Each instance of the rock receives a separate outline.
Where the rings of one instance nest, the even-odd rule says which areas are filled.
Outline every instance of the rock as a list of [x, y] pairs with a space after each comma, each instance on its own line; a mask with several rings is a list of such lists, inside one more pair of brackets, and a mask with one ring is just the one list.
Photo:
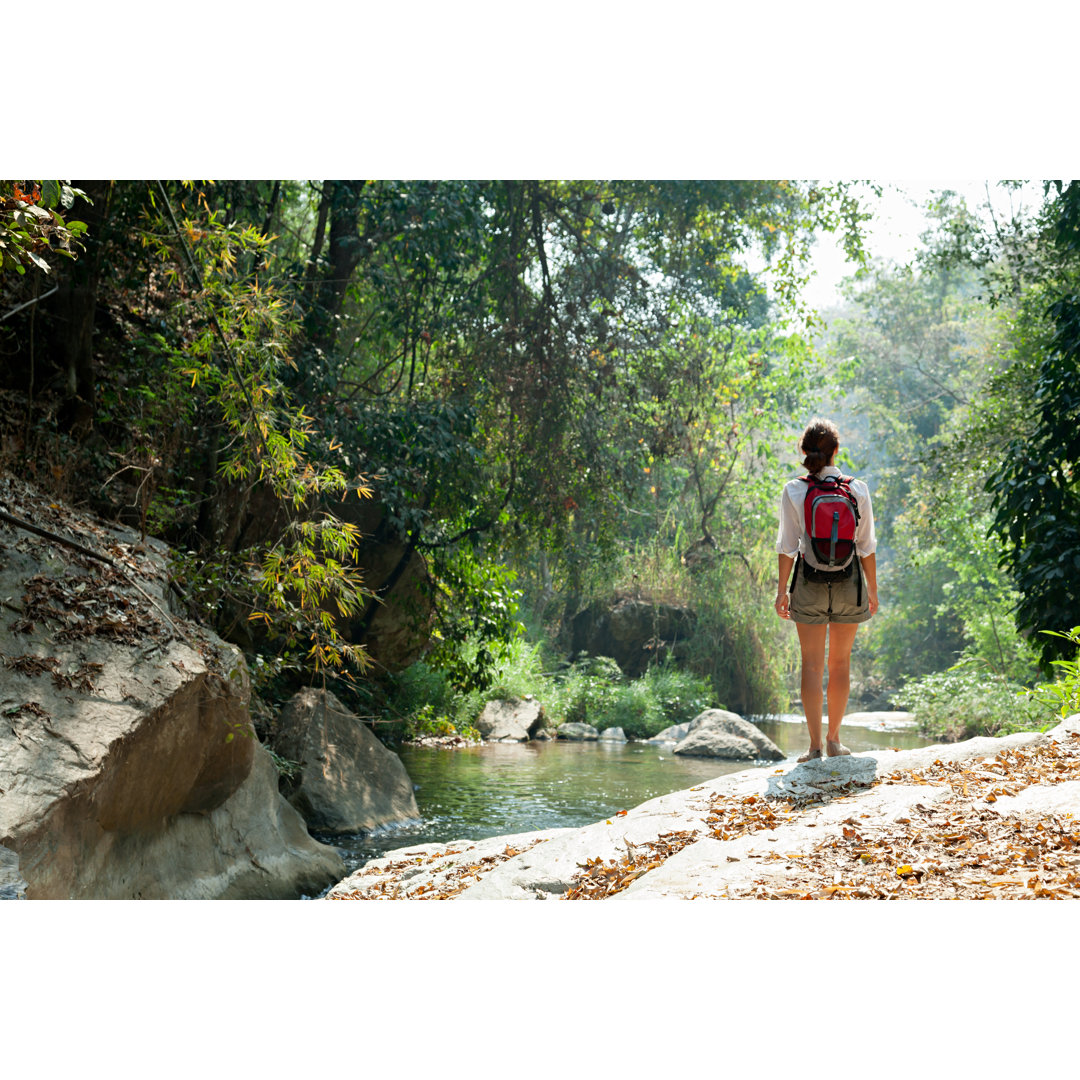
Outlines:
[[583, 723], [570, 722], [561, 724], [557, 730], [557, 737], [562, 740], [575, 741], [590, 741], [599, 739], [599, 733], [594, 726]]
[[294, 695], [279, 714], [273, 748], [281, 757], [300, 764], [297, 776], [284, 784], [284, 794], [312, 829], [327, 833], [362, 832], [380, 825], [418, 819], [419, 813], [410, 779], [398, 756], [383, 746], [359, 719], [349, 712], [332, 693], [308, 688]]
[[844, 715], [843, 724], [854, 726], [881, 728], [887, 730], [897, 728], [911, 727], [917, 722], [913, 713], [900, 711], [871, 711], [869, 712], [855, 712]]
[[[102, 898], [181, 899], [296, 899], [302, 895], [313, 896], [341, 878], [346, 866], [336, 850], [311, 838], [301, 817], [278, 792], [278, 773], [266, 748], [257, 745], [249, 777], [227, 801], [208, 814], [183, 814], [174, 819], [168, 831], [128, 852], [129, 862], [141, 864], [141, 873], [130, 874], [120, 887], [108, 893], [95, 893]], [[125, 844], [119, 844], [117, 853], [124, 852]]]
[[536, 732], [533, 736], [534, 741], [551, 741], [557, 738], [556, 732], [553, 729], [543, 728]]
[[432, 579], [424, 556], [404, 541], [385, 504], [378, 495], [367, 499], [350, 498], [336, 504], [333, 509], [341, 519], [356, 525], [363, 536], [356, 553], [356, 561], [366, 587], [379, 593], [380, 601], [370, 613], [361, 614], [349, 621], [345, 635], [356, 644], [361, 644], [382, 668], [390, 672], [399, 672], [422, 657], [428, 646], [433, 622]]
[[[422, 656], [429, 643], [432, 624], [432, 583], [426, 561], [420, 552], [409, 548], [380, 498], [350, 498], [329, 503], [327, 508], [344, 522], [357, 528], [362, 538], [352, 556], [366, 588], [379, 593], [380, 603], [340, 622], [343, 635], [355, 645], [362, 645], [383, 671], [400, 672]], [[239, 522], [239, 528], [216, 537], [218, 549], [240, 550], [273, 542], [294, 515], [268, 487], [258, 482], [252, 487], [226, 489], [225, 497], [234, 502], [233, 510], [223, 510], [219, 517]], [[251, 652], [273, 651], [271, 642], [242, 617], [236, 633], [239, 644]], [[326, 609], [337, 615], [335, 606]]]
[[27, 884], [19, 872], [19, 857], [16, 852], [0, 845], [0, 900], [25, 899]]
[[249, 679], [241, 655], [213, 634], [167, 611], [166, 546], [75, 512], [10, 479], [0, 482], [0, 500], [18, 517], [74, 537], [91, 550], [107, 549], [116, 567], [78, 555], [65, 546], [9, 529], [0, 530], [0, 595], [17, 601], [17, 617], [0, 620], [0, 844], [17, 856], [17, 866], [6, 856], [5, 879], [31, 899], [278, 895], [295, 897], [298, 880], [307, 888], [330, 883], [340, 858], [305, 834], [290, 834], [284, 823], [291, 813], [272, 784], [252, 775], [257, 762], [273, 765], [260, 751], [248, 713]]
[[664, 729], [656, 735], [646, 741], [652, 743], [665, 743], [680, 742], [703, 723], [711, 710], [707, 710], [691, 721], [674, 725]]
[[603, 730], [599, 736], [600, 741], [623, 742], [628, 742], [622, 727], [610, 727]]
[[[518, 834], [502, 835], [492, 839], [461, 840], [415, 845], [386, 852], [382, 857], [368, 861], [358, 870], [328, 891], [325, 899], [398, 898], [407, 899], [413, 895], [424, 895], [428, 898], [438, 897], [442, 892], [458, 892], [463, 883], [476, 881], [501, 862], [518, 854], [527, 855], [528, 850], [550, 839], [573, 833], [574, 828], [558, 828], [549, 830]], [[468, 875], [462, 878], [462, 870], [468, 868]]]
[[775, 743], [750, 722], [726, 710], [714, 709], [703, 712], [692, 721], [687, 736], [675, 746], [673, 753], [688, 756], [720, 758], [730, 760], [783, 760], [786, 756]]
[[636, 678], [644, 673], [649, 664], [691, 637], [696, 626], [696, 614], [690, 609], [682, 606], [628, 597], [617, 597], [610, 602], [593, 604], [573, 617], [570, 625], [571, 651], [613, 658], [627, 677]]
[[495, 699], [486, 703], [474, 725], [486, 741], [527, 741], [543, 728], [546, 719], [542, 706], [533, 698], [519, 699]]
[[645, 741], [651, 743], [671, 743], [678, 742], [686, 738], [689, 732], [689, 723], [685, 723], [670, 726], [664, 729], [656, 735]]

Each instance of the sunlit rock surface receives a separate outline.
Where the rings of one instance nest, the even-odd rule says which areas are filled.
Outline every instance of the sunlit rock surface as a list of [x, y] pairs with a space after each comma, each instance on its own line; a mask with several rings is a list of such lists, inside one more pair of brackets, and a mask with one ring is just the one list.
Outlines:
[[24, 881], [26, 898], [106, 898], [301, 895], [340, 871], [337, 853], [313, 841], [265, 777], [266, 755], [257, 760], [258, 743], [248, 714], [249, 680], [241, 654], [218, 637], [168, 609], [165, 546], [47, 500], [26, 485], [7, 478], [0, 482], [0, 500], [8, 512], [110, 558], [113, 566], [21, 529], [0, 526], [0, 744], [0, 845], [17, 855], [15, 874]]
[[730, 760], [783, 760], [786, 756], [782, 750], [752, 723], [726, 710], [712, 709], [700, 713], [690, 724], [686, 735], [674, 748], [672, 753], [700, 757], [712, 757]]
[[513, 698], [509, 699], [498, 699], [487, 702], [476, 721], [475, 726], [485, 741], [526, 741], [534, 737], [545, 725], [544, 707], [534, 698]]

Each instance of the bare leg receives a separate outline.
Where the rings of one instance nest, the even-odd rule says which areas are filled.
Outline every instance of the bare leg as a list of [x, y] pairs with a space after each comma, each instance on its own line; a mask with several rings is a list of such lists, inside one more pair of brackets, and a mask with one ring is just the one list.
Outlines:
[[822, 682], [825, 664], [825, 653], [828, 625], [796, 623], [801, 649], [801, 694], [810, 742], [810, 752], [817, 751], [819, 756], [822, 749], [822, 719], [823, 699]]
[[848, 702], [850, 687], [850, 657], [855, 636], [858, 627], [858, 623], [834, 623], [829, 625], [828, 658], [828, 668], [829, 674], [827, 695], [828, 717], [827, 749], [830, 756], [838, 756], [847, 752], [840, 742], [840, 730], [843, 716]]

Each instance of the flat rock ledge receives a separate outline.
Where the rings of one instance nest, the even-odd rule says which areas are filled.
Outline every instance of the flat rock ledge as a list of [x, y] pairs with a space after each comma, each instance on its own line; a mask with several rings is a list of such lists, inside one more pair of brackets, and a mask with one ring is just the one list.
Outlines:
[[[751, 768], [657, 798], [589, 826], [402, 848], [366, 865], [329, 891], [328, 898], [566, 899], [592, 896], [622, 900], [816, 897], [942, 897], [1079, 895], [1080, 855], [1080, 713], [1046, 733], [1024, 733], [900, 751], [878, 750], [773, 769]], [[997, 836], [1022, 835], [1055, 850], [1054, 863], [1024, 864], [1024, 854], [995, 864], [993, 852], [968, 857], [966, 853]], [[619, 867], [620, 887], [589, 890], [590, 868]]]

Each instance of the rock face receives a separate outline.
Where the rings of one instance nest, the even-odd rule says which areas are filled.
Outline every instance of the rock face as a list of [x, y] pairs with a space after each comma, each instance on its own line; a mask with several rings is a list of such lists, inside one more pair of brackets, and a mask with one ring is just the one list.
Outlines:
[[279, 716], [272, 744], [278, 755], [300, 765], [298, 777], [283, 788], [290, 803], [297, 809], [311, 829], [328, 833], [361, 832], [385, 824], [420, 818], [411, 782], [398, 756], [383, 746], [358, 718], [349, 712], [333, 694], [308, 688], [293, 696]]
[[488, 701], [474, 725], [486, 741], [526, 741], [535, 737], [545, 726], [544, 708], [534, 699], [521, 699], [516, 698]]
[[582, 723], [570, 722], [561, 725], [557, 730], [557, 737], [562, 740], [577, 741], [590, 741], [599, 739], [599, 733], [594, 726]]
[[364, 535], [355, 556], [365, 584], [371, 590], [380, 590], [381, 601], [368, 614], [369, 620], [365, 626], [364, 614], [350, 620], [347, 633], [354, 643], [361, 644], [382, 667], [391, 672], [401, 671], [422, 656], [429, 642], [432, 624], [431, 577], [423, 555], [406, 544], [390, 521], [388, 511], [379, 496], [368, 499], [351, 498], [335, 505], [334, 510], [342, 520], [355, 524]]
[[0, 593], [18, 613], [0, 622], [0, 843], [17, 857], [17, 866], [6, 855], [4, 876], [23, 880], [26, 898], [85, 898], [294, 896], [330, 883], [340, 861], [336, 853], [307, 837], [273, 788], [259, 784], [255, 765], [259, 748], [248, 713], [249, 681], [242, 655], [212, 634], [167, 612], [164, 546], [108, 526], [43, 499], [26, 486], [7, 479], [0, 488], [0, 500], [16, 515], [110, 556], [111, 566], [13, 528], [0, 530]]
[[571, 647], [574, 652], [584, 652], [591, 655], [613, 657], [627, 678], [636, 678], [644, 673], [650, 662], [664, 655], [692, 636], [696, 625], [696, 614], [688, 608], [640, 599], [623, 597], [608, 603], [595, 603], [576, 615], [571, 621]]
[[761, 732], [755, 725], [725, 710], [714, 709], [703, 712], [691, 722], [687, 735], [674, 747], [673, 753], [690, 756], [719, 758], [729, 760], [783, 760], [786, 756], [775, 743]]
[[208, 814], [178, 814], [168, 829], [151, 838], [117, 838], [108, 854], [131, 867], [123, 877], [104, 888], [99, 883], [88, 896], [105, 899], [296, 899], [302, 895], [315, 896], [343, 874], [344, 864], [336, 849], [312, 840], [302, 818], [278, 793], [278, 773], [265, 747], [256, 745], [250, 774], [230, 798]]
[[609, 727], [600, 732], [599, 741], [620, 742], [628, 742], [622, 727]]

